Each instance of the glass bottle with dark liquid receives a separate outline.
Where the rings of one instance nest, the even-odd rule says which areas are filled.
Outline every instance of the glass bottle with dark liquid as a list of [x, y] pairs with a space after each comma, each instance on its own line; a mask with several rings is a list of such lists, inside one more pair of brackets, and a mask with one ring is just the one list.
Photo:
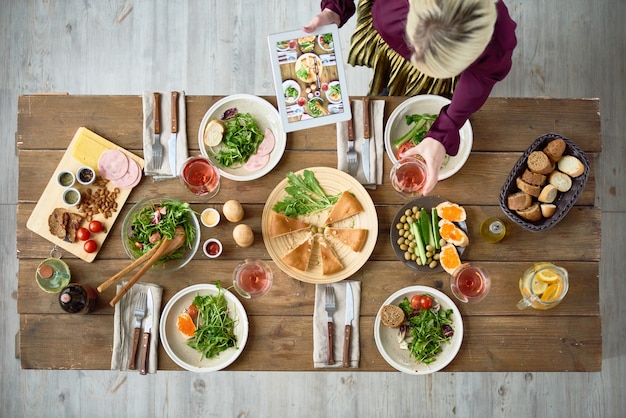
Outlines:
[[71, 283], [62, 289], [59, 295], [59, 304], [63, 310], [69, 313], [74, 313], [85, 314], [91, 312], [95, 307], [97, 295], [94, 289], [87, 285], [74, 283]]

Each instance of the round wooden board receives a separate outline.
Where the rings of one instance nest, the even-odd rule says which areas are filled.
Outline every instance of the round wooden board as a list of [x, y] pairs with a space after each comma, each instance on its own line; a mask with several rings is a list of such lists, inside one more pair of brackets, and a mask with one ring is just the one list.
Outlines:
[[[374, 204], [369, 194], [361, 184], [351, 176], [337, 169], [325, 167], [315, 167], [306, 169], [313, 172], [323, 190], [329, 195], [333, 195], [348, 191], [352, 193], [362, 205], [364, 211], [343, 221], [332, 224], [336, 227], [344, 227], [363, 228], [368, 230], [368, 236], [365, 244], [360, 252], [354, 252], [350, 248], [327, 237], [327, 240], [344, 267], [341, 271], [330, 275], [323, 275], [319, 247], [315, 239], [312, 249], [311, 257], [306, 271], [301, 271], [289, 266], [282, 261], [282, 257], [290, 250], [294, 248], [313, 234], [310, 230], [301, 231], [273, 238], [269, 237], [269, 224], [271, 211], [275, 204], [283, 199], [286, 195], [285, 188], [288, 184], [287, 178], [280, 182], [269, 195], [265, 205], [262, 217], [262, 234], [265, 245], [272, 259], [281, 270], [295, 279], [314, 284], [332, 283], [340, 281], [349, 277], [358, 271], [368, 260], [376, 244], [378, 232], [378, 218]], [[309, 222], [313, 225], [322, 226], [330, 210], [328, 209], [315, 214], [299, 217], [299, 219]], [[295, 174], [302, 175], [305, 170], [300, 170]]]

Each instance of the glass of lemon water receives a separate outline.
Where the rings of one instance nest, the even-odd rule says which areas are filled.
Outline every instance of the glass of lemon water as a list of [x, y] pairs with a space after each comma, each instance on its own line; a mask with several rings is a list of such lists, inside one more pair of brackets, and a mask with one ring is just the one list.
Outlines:
[[524, 309], [531, 307], [535, 309], [544, 310], [550, 309], [558, 305], [563, 299], [567, 293], [568, 289], [568, 274], [567, 270], [548, 262], [536, 263], [525, 271], [519, 281], [519, 286], [522, 298], [517, 304], [518, 309]]

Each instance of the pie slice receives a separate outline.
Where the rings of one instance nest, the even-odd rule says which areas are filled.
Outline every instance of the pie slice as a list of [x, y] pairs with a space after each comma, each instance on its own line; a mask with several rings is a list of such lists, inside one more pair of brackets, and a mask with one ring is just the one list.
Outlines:
[[347, 191], [344, 191], [339, 198], [333, 207], [325, 223], [327, 225], [346, 219], [363, 211], [363, 208], [354, 195]]
[[302, 271], [306, 271], [311, 255], [312, 244], [313, 238], [309, 237], [302, 243], [296, 247], [291, 250], [282, 257], [282, 261], [289, 266], [297, 269]]
[[273, 211], [272, 210], [269, 222], [269, 233], [272, 238], [298, 231], [306, 229], [310, 227], [309, 223], [293, 218], [284, 215]]
[[347, 228], [327, 227], [324, 231], [325, 235], [332, 237], [336, 239], [356, 252], [361, 251], [366, 241], [368, 234], [368, 230], [360, 228]]
[[343, 265], [337, 257], [325, 238], [321, 237], [319, 239], [319, 246], [321, 255], [322, 265], [322, 269], [323, 275], [329, 275], [337, 272], [343, 269]]

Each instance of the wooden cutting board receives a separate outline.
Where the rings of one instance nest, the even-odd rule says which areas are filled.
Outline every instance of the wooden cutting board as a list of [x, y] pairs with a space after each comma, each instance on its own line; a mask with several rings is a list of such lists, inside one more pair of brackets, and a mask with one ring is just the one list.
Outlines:
[[[96, 241], [98, 245], [97, 251], [90, 253], [85, 252], [83, 248], [84, 242], [77, 239], [74, 243], [61, 239], [49, 232], [48, 219], [55, 208], [63, 208], [71, 213], [79, 213], [78, 207], [68, 207], [63, 203], [62, 196], [64, 188], [58, 185], [56, 178], [59, 172], [66, 170], [74, 172], [83, 165], [93, 167], [99, 177], [97, 164], [100, 156], [103, 152], [113, 149], [119, 150], [138, 163], [143, 173], [144, 160], [136, 155], [118, 146], [112, 142], [81, 126], [77, 131], [43, 192], [27, 222], [27, 228], [74, 255], [87, 262], [92, 262], [96, 257], [110, 231], [130, 193], [133, 188], [119, 188], [116, 199], [118, 210], [114, 211], [108, 218], [101, 214], [94, 215], [92, 219], [99, 220], [106, 229], [98, 233], [92, 233], [90, 238]], [[82, 185], [76, 181], [74, 187], [84, 194], [89, 187], [94, 192], [103, 186], [93, 184], [88, 186]], [[110, 181], [105, 187], [111, 192], [117, 187]], [[87, 227], [89, 223], [85, 220], [81, 226]]]

